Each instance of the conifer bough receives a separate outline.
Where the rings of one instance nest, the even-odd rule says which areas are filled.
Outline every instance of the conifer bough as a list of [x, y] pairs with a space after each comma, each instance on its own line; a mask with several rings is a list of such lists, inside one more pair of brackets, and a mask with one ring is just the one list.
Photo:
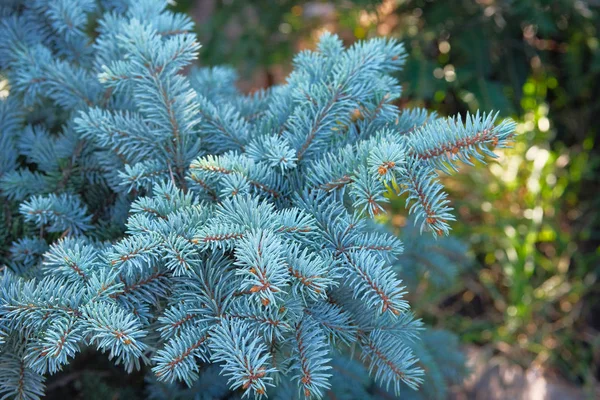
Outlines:
[[[402, 92], [396, 77], [405, 60], [404, 46], [391, 39], [374, 39], [345, 48], [335, 35], [323, 34], [315, 51], [302, 51], [294, 60], [294, 70], [285, 84], [247, 96], [235, 90], [235, 72], [221, 66], [183, 72], [198, 56], [199, 48], [190, 18], [167, 10], [165, 0], [12, 0], [0, 5], [0, 67], [10, 86], [10, 95], [0, 101], [0, 193], [7, 205], [2, 215], [6, 241], [0, 298], [0, 389], [6, 398], [33, 399], [43, 397], [45, 375], [58, 372], [85, 348], [96, 348], [129, 372], [142, 368], [148, 371], [148, 398], [230, 397], [321, 398], [330, 390], [339, 398], [377, 397], [378, 390], [400, 391], [401, 384], [417, 390], [424, 378], [420, 322], [412, 316], [395, 264], [402, 243], [370, 219], [383, 211], [390, 192], [407, 193], [407, 206], [421, 232], [448, 235], [453, 214], [437, 172], [457, 172], [460, 163], [493, 155], [492, 148], [506, 146], [513, 134], [513, 121], [496, 122], [492, 113], [445, 119], [421, 109], [400, 110], [394, 104]], [[375, 390], [365, 373], [366, 369], [383, 389]], [[344, 373], [362, 377], [350, 384]], [[443, 335], [427, 335], [435, 344]]]

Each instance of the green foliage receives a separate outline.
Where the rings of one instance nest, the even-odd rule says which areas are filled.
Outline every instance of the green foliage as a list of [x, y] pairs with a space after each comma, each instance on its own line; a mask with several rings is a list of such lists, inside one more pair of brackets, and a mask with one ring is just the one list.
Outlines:
[[[476, 268], [466, 275], [468, 289], [457, 289], [448, 306], [453, 317], [445, 319], [449, 328], [463, 333], [463, 340], [479, 343], [507, 343], [512, 347], [511, 358], [526, 365], [535, 360], [555, 365], [569, 378], [577, 381], [594, 379], [594, 361], [590, 354], [597, 344], [577, 332], [588, 330], [596, 302], [593, 296], [597, 274], [594, 238], [598, 236], [597, 195], [597, 154], [592, 145], [598, 138], [594, 125], [594, 112], [600, 105], [597, 94], [600, 71], [597, 29], [600, 18], [597, 8], [568, 1], [549, 2], [539, 1], [498, 2], [486, 5], [471, 2], [447, 3], [428, 3], [415, 1], [403, 4], [394, 13], [399, 16], [419, 15], [415, 21], [419, 34], [410, 42], [412, 58], [407, 65], [409, 80], [419, 82], [418, 76], [440, 76], [437, 80], [421, 80], [426, 84], [407, 88], [407, 94], [444, 112], [490, 106], [519, 121], [518, 130], [524, 134], [524, 141], [502, 155], [502, 169], [495, 165], [487, 172], [469, 170], [451, 183], [453, 196], [460, 199], [456, 205], [461, 216], [477, 227], [469, 233], [458, 227], [459, 236], [468, 239], [478, 256]], [[397, 25], [396, 34], [412, 36], [410, 29]], [[444, 318], [443, 308], [429, 311], [432, 318]]]
[[337, 0], [329, 2], [319, 1], [263, 0], [249, 2], [242, 0], [219, 1], [202, 3], [190, 0], [176, 2], [175, 8], [192, 14], [199, 22], [197, 30], [203, 49], [203, 62], [210, 65], [231, 64], [238, 66], [247, 74], [258, 68], [288, 63], [297, 50], [289, 42], [301, 36], [305, 36], [313, 29], [318, 27], [326, 15], [334, 16], [338, 14], [351, 15], [356, 7], [373, 7], [374, 2], [370, 0], [359, 0], [351, 2]]

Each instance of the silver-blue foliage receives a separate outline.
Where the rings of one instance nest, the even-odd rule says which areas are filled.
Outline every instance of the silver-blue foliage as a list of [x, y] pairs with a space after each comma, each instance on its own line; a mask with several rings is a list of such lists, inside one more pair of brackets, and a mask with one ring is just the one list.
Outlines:
[[[374, 39], [345, 48], [338, 37], [324, 33], [315, 51], [303, 51], [294, 59], [294, 70], [285, 84], [247, 96], [235, 90], [235, 72], [225, 67], [197, 69], [184, 73], [200, 53], [190, 18], [168, 11], [165, 0], [10, 0], [0, 5], [0, 70], [10, 83], [10, 95], [0, 102], [0, 196], [13, 206], [24, 226], [22, 237], [15, 238], [0, 285], [0, 329], [3, 341], [0, 358], [0, 389], [7, 398], [36, 399], [43, 395], [44, 375], [58, 372], [86, 347], [96, 348], [129, 371], [147, 367], [148, 398], [197, 398], [228, 397], [321, 398], [330, 390], [339, 398], [376, 398], [378, 391], [364, 372], [368, 370], [380, 386], [398, 393], [402, 384], [417, 390], [425, 374], [418, 361], [433, 352], [418, 340], [423, 325], [413, 317], [394, 262], [403, 249], [400, 240], [370, 222], [383, 211], [391, 193], [408, 193], [407, 204], [420, 233], [448, 234], [453, 214], [437, 172], [456, 172], [460, 163], [493, 155], [491, 148], [506, 146], [515, 126], [511, 121], [495, 122], [495, 113], [445, 119], [421, 109], [399, 110], [394, 102], [402, 95], [397, 77], [406, 57], [403, 46], [394, 40]], [[448, 375], [439, 368], [435, 385], [443, 385]], [[432, 333], [430, 341], [442, 345], [449, 341]], [[185, 381], [190, 390], [175, 385]]]

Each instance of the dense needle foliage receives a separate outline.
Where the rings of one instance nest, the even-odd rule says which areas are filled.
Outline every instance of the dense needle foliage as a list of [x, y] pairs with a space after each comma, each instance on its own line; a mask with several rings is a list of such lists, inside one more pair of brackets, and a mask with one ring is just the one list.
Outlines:
[[[403, 46], [394, 40], [375, 39], [345, 48], [335, 35], [323, 34], [316, 50], [299, 53], [286, 84], [247, 96], [236, 91], [234, 71], [221, 67], [182, 72], [197, 58], [199, 49], [189, 18], [166, 10], [164, 0], [39, 0], [10, 2], [0, 8], [0, 67], [10, 83], [10, 95], [0, 103], [1, 153], [0, 192], [7, 205], [3, 211], [6, 242], [11, 242], [2, 274], [0, 308], [2, 338], [0, 388], [6, 396], [33, 400], [43, 394], [45, 375], [58, 372], [86, 347], [96, 348], [127, 371], [147, 369], [149, 398], [269, 396], [283, 398], [320, 398], [331, 389], [338, 399], [377, 396], [366, 371], [384, 388], [399, 393], [402, 384], [417, 390], [428, 370], [429, 391], [443, 397], [445, 382], [453, 379], [461, 360], [455, 340], [443, 332], [425, 330], [411, 313], [395, 263], [402, 250], [402, 242], [373, 222], [392, 192], [408, 193], [408, 205], [420, 234], [448, 235], [453, 214], [437, 173], [455, 173], [461, 164], [493, 155], [491, 148], [505, 146], [514, 133], [512, 121], [496, 122], [493, 113], [444, 119], [421, 109], [399, 110], [394, 104], [402, 90], [394, 75], [406, 60]], [[348, 374], [363, 377], [348, 385]]]

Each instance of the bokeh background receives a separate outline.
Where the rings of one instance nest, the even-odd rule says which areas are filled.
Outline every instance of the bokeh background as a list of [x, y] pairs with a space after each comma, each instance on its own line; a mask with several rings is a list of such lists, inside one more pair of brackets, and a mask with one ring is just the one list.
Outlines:
[[[464, 114], [477, 109], [494, 110], [517, 121], [519, 135], [513, 148], [499, 153], [499, 158], [486, 168], [475, 166], [445, 181], [459, 218], [452, 233], [467, 246], [469, 262], [465, 262], [456, 283], [442, 291], [423, 281], [411, 302], [418, 315], [429, 323], [456, 332], [469, 355], [473, 375], [465, 385], [476, 391], [481, 385], [485, 398], [549, 398], [597, 398], [600, 375], [600, 223], [597, 211], [600, 206], [600, 162], [598, 140], [600, 108], [600, 0], [387, 0], [383, 1], [179, 0], [172, 6], [193, 16], [203, 48], [199, 59], [202, 65], [231, 64], [240, 72], [240, 88], [249, 92], [284, 82], [295, 52], [312, 47], [323, 30], [337, 33], [347, 45], [362, 39], [384, 35], [403, 40], [410, 56], [401, 77], [404, 93], [400, 107], [425, 106], [444, 115]], [[401, 233], [407, 221], [402, 199], [393, 199], [388, 216], [383, 220]], [[487, 390], [492, 385], [520, 386], [493, 392]], [[543, 375], [546, 389], [531, 389]]]

